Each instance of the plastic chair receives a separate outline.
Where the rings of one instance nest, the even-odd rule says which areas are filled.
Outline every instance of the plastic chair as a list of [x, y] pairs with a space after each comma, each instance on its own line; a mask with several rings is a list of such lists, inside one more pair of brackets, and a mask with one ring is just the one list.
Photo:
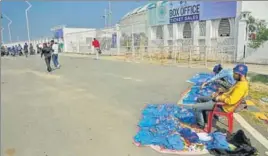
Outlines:
[[219, 110], [221, 106], [225, 105], [225, 103], [219, 102], [217, 102], [214, 106], [213, 110], [211, 111], [209, 111], [208, 120], [208, 122], [207, 126], [205, 130], [206, 132], [210, 133], [212, 129], [213, 120], [215, 115], [218, 116], [223, 116], [227, 118], [228, 120], [228, 132], [231, 133], [232, 133], [233, 129], [233, 123], [234, 117], [233, 119], [233, 114], [238, 106], [242, 103], [243, 100], [240, 100], [236, 105], [236, 106], [233, 112], [224, 112], [220, 110]]

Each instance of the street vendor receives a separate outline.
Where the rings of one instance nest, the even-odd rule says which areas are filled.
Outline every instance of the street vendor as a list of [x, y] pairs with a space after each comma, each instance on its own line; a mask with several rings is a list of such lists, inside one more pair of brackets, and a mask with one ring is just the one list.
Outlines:
[[215, 104], [215, 102], [222, 102], [226, 104], [221, 107], [220, 106], [220, 110], [226, 112], [232, 112], [236, 108], [236, 104], [242, 99], [247, 96], [249, 88], [249, 84], [246, 78], [248, 70], [247, 66], [243, 64], [237, 64], [233, 69], [233, 77], [236, 81], [236, 83], [227, 91], [221, 94], [215, 93], [212, 94], [211, 97], [206, 98], [202, 98], [202, 100], [198, 101], [200, 103], [196, 103], [193, 107], [194, 108], [198, 124], [200, 127], [204, 128], [207, 111], [211, 111], [213, 108]]
[[217, 64], [219, 65], [214, 66], [213, 71], [213, 73], [216, 75], [214, 76], [202, 84], [201, 88], [203, 88], [208, 84], [213, 82], [217, 82], [220, 86], [220, 88], [225, 90], [228, 89], [235, 84], [236, 81], [235, 80], [233, 77], [233, 70], [231, 69], [223, 69], [221, 65], [222, 64]]

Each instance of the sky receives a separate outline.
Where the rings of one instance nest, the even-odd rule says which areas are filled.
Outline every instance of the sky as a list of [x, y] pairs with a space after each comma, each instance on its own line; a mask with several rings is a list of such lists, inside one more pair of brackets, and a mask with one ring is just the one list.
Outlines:
[[[108, 1], [95, 1], [89, 2], [83, 1], [79, 2], [71, 1], [46, 1], [31, 1], [32, 7], [29, 11], [28, 15], [31, 39], [36, 39], [48, 36], [52, 36], [51, 28], [55, 26], [64, 24], [68, 27], [75, 27], [98, 28], [104, 28], [104, 20], [102, 17], [104, 14], [104, 9], [108, 7]], [[27, 2], [21, 1], [3, 1], [1, 5], [1, 9], [2, 13], [6, 14], [12, 21], [11, 28], [12, 41], [16, 41], [18, 40], [22, 41], [27, 40], [27, 34], [26, 19], [25, 10], [28, 6]], [[122, 1], [111, 1], [112, 15], [112, 25], [116, 24], [125, 14], [134, 9], [147, 3], [146, 2], [128, 1], [130, 2]], [[3, 34], [4, 43], [9, 42], [8, 24], [10, 22], [5, 18], [3, 18], [1, 24], [4, 29]]]

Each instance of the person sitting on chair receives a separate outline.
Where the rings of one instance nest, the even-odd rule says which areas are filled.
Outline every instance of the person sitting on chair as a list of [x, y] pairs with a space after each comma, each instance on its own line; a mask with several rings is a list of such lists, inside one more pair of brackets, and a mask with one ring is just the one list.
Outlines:
[[230, 69], [223, 69], [221, 64], [217, 64], [219, 65], [214, 66], [213, 71], [215, 75], [216, 76], [214, 76], [202, 84], [201, 88], [203, 88], [208, 84], [213, 82], [217, 82], [220, 86], [220, 88], [224, 90], [228, 89], [235, 84], [236, 81], [235, 80], [233, 77], [233, 71]]
[[249, 84], [246, 78], [248, 70], [247, 66], [243, 64], [237, 64], [233, 69], [233, 77], [236, 81], [236, 83], [230, 88], [225, 92], [220, 94], [218, 93], [214, 93], [209, 97], [202, 97], [198, 99], [198, 103], [194, 104], [193, 108], [195, 111], [198, 126], [199, 126], [204, 129], [207, 111], [209, 111], [213, 110], [216, 101], [217, 102], [221, 102], [225, 104], [219, 108], [221, 111], [226, 112], [233, 112], [237, 106], [237, 103], [248, 95], [249, 85]]

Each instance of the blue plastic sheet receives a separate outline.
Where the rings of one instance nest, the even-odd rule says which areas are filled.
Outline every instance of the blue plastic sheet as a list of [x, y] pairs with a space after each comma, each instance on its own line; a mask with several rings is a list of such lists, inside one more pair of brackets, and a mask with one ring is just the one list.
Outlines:
[[[139, 123], [140, 130], [134, 138], [135, 142], [139, 143], [142, 145], [157, 145], [163, 147], [167, 149], [176, 150], [184, 150], [184, 143], [181, 132], [186, 131], [182, 128], [180, 123], [193, 124], [197, 123], [195, 118], [193, 110], [182, 108], [175, 104], [169, 104], [153, 105], [149, 104], [142, 112], [142, 118]], [[188, 136], [184, 134], [184, 136], [191, 141], [195, 142], [199, 139], [195, 132], [192, 132], [189, 128], [190, 132], [187, 131]]]
[[202, 83], [206, 81], [206, 80], [211, 78], [214, 75], [210, 74], [201, 73], [196, 75], [187, 81], [194, 83], [192, 84], [194, 84], [191, 88], [187, 95], [184, 98], [183, 96], [182, 103], [185, 104], [195, 104], [197, 101], [198, 97], [205, 96], [211, 96], [212, 93], [217, 91], [219, 85], [215, 83], [211, 83], [207, 85], [203, 88], [200, 87]]

